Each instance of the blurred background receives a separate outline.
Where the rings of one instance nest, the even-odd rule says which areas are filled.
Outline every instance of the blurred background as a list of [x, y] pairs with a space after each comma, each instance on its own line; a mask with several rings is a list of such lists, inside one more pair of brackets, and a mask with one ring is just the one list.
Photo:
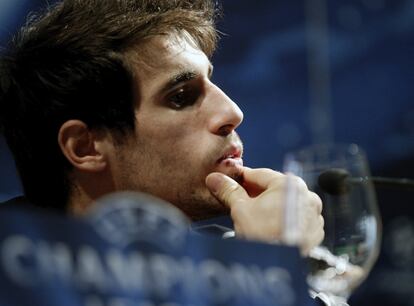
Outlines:
[[[220, 0], [225, 14], [218, 26], [223, 33], [220, 45], [213, 59], [215, 67], [214, 80], [244, 111], [245, 119], [239, 131], [245, 145], [245, 163], [252, 167], [269, 167], [282, 170], [285, 153], [310, 144], [326, 142], [355, 143], [361, 146], [366, 152], [373, 175], [414, 178], [414, 0], [297, 0], [291, 1], [269, 0]], [[377, 194], [384, 225], [384, 236], [380, 257], [369, 278], [355, 293], [350, 301], [351, 305], [414, 306], [414, 191], [406, 190], [378, 189]], [[11, 34], [23, 23], [28, 12], [53, 1], [37, 0], [0, 0], [0, 47], [4, 47]], [[0, 201], [22, 193], [11, 156], [3, 140], [0, 136]]]

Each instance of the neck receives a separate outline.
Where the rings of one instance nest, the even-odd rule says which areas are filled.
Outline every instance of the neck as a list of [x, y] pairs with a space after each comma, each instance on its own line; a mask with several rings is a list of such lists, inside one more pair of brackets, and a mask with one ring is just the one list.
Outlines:
[[73, 176], [74, 177], [69, 199], [68, 206], [68, 210], [69, 214], [77, 216], [81, 216], [87, 213], [89, 209], [93, 207], [98, 199], [103, 196], [107, 194], [115, 191], [115, 188], [112, 179], [108, 179], [105, 174], [99, 173], [78, 173]]

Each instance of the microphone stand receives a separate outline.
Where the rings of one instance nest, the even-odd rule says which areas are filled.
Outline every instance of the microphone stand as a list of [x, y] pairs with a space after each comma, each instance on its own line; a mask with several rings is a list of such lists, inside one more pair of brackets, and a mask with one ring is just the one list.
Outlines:
[[395, 187], [414, 190], [414, 180], [405, 178], [396, 178], [382, 177], [372, 176], [370, 177], [366, 176], [364, 177], [356, 178], [352, 178], [352, 183], [362, 183], [366, 181], [371, 181], [376, 185], [377, 185], [381, 187], [391, 187], [395, 188]]

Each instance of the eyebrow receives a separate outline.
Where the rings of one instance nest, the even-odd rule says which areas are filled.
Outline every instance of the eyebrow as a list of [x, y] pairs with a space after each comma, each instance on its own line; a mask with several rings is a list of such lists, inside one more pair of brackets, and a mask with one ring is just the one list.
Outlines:
[[171, 79], [167, 83], [164, 87], [164, 89], [168, 89], [173, 87], [183, 82], [186, 82], [191, 80], [197, 77], [197, 73], [193, 71], [184, 71], [182, 72], [181, 72], [176, 75]]
[[[165, 92], [172, 88], [181, 83], [190, 81], [196, 78], [196, 77], [200, 74], [192, 70], [187, 70], [185, 71], [180, 72], [172, 77], [162, 88], [160, 92]], [[213, 71], [213, 65], [209, 63], [208, 78], [211, 78]]]

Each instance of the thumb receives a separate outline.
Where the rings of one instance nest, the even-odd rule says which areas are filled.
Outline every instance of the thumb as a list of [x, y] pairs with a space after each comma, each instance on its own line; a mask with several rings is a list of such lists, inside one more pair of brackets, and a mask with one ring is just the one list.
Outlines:
[[218, 200], [227, 206], [231, 209], [232, 205], [236, 202], [249, 197], [247, 193], [244, 188], [231, 178], [221, 173], [215, 172], [209, 174], [206, 178], [206, 186], [214, 195]]

